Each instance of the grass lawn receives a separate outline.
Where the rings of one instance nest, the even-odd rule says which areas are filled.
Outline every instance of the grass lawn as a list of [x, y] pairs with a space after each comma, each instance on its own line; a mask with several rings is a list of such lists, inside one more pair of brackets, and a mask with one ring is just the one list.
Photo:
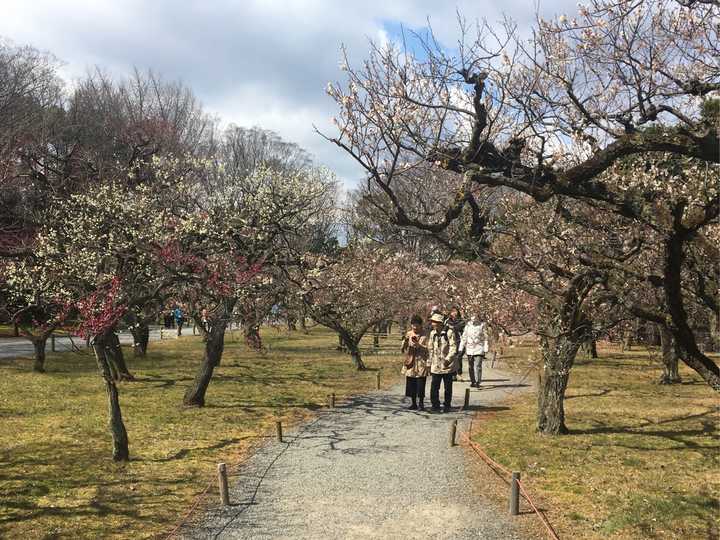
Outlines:
[[[583, 353], [572, 371], [565, 403], [566, 423], [572, 434], [559, 437], [541, 436], [535, 432], [536, 397], [534, 392], [515, 399], [509, 411], [481, 414], [476, 422], [474, 438], [492, 457], [512, 470], [519, 470], [532, 492], [536, 494], [562, 538], [583, 539], [708, 539], [717, 538], [720, 513], [720, 438], [718, 434], [718, 396], [692, 371], [682, 366], [683, 385], [665, 386], [656, 384], [661, 372], [656, 352], [638, 351], [621, 352], [615, 347], [600, 348], [600, 359], [590, 360]], [[518, 370], [527, 365], [530, 348], [511, 349], [511, 364]]]
[[9, 337], [15, 337], [14, 328], [12, 325], [2, 324], [0, 324], [0, 338]]
[[[264, 328], [263, 336], [269, 352], [262, 356], [245, 348], [237, 331], [237, 342], [228, 337], [221, 367], [217, 368], [207, 393], [207, 407], [200, 409], [182, 408], [181, 399], [202, 359], [202, 342], [192, 337], [152, 343], [146, 359], [133, 359], [127, 350], [130, 367], [138, 381], [120, 384], [120, 398], [130, 442], [131, 463], [113, 464], [107, 422], [105, 391], [93, 358], [87, 353], [48, 354], [46, 375], [32, 372], [30, 359], [0, 360], [0, 538], [150, 538], [168, 532], [215, 473], [217, 462], [235, 463], [250, 448], [272, 434], [275, 419], [296, 423], [324, 404], [329, 393], [335, 392], [339, 398], [375, 388], [376, 371], [356, 372], [348, 356], [335, 351], [336, 335], [315, 328], [309, 336]], [[365, 355], [368, 368], [383, 368], [383, 387], [399, 380], [400, 359], [395, 355]], [[400, 341], [394, 337], [380, 342], [385, 350], [396, 349]]]

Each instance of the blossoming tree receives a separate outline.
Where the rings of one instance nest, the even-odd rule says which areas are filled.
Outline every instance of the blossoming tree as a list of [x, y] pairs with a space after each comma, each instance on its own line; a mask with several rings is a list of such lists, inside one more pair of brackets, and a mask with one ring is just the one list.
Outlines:
[[[268, 281], [272, 269], [286, 264], [286, 246], [292, 244], [295, 237], [302, 234], [306, 226], [326, 209], [326, 202], [334, 189], [334, 179], [327, 171], [319, 169], [290, 172], [280, 172], [261, 166], [253, 169], [251, 173], [226, 167], [224, 162], [203, 160], [193, 163], [193, 172], [183, 181], [181, 213], [167, 217], [163, 225], [164, 235], [157, 252], [162, 271], [173, 284], [173, 296], [186, 302], [205, 342], [205, 355], [195, 379], [186, 392], [183, 401], [185, 405], [204, 406], [206, 392], [214, 370], [220, 363], [224, 345], [225, 330], [236, 312], [243, 312], [237, 304], [252, 292], [263, 291], [262, 285]], [[177, 164], [171, 163], [164, 165], [173, 170]]]
[[360, 341], [371, 328], [383, 321], [390, 319], [406, 305], [416, 303], [427, 298], [426, 290], [427, 282], [423, 277], [422, 268], [408, 255], [400, 253], [392, 255], [383, 250], [367, 246], [353, 246], [344, 249], [335, 257], [308, 254], [304, 258], [304, 264], [294, 277], [309, 316], [318, 323], [337, 332], [341, 342], [350, 353], [353, 363], [358, 370], [365, 369], [360, 350]]
[[[458, 47], [450, 53], [430, 34], [416, 36], [422, 57], [391, 44], [375, 46], [360, 69], [352, 69], [346, 61], [347, 84], [329, 84], [328, 93], [338, 102], [337, 136], [327, 137], [363, 166], [369, 178], [385, 196], [395, 224], [428, 232], [439, 238], [459, 220], [467, 220], [466, 236], [471, 244], [487, 241], [487, 214], [481, 210], [477, 195], [482, 187], [510, 189], [527, 194], [540, 203], [551, 203], [560, 196], [600, 205], [619, 216], [640, 221], [652, 202], [652, 186], [629, 190], [613, 181], [612, 168], [626, 157], [660, 151], [710, 164], [720, 162], [717, 121], [720, 69], [712, 59], [718, 56], [717, 3], [694, 3], [688, 7], [669, 0], [621, 1], [595, 0], [579, 8], [577, 16], [537, 21], [531, 42], [523, 41], [509, 19], [500, 29], [483, 24], [471, 28], [461, 20]], [[696, 236], [697, 228], [717, 218], [720, 205], [715, 194], [703, 206], [694, 205], [691, 220], [678, 224], [665, 241], [667, 255], [663, 281], [671, 332], [686, 353], [684, 360], [715, 388], [720, 389], [720, 368], [697, 347], [678, 297], [687, 241]], [[453, 194], [445, 199], [445, 211], [433, 217], [420, 212], [400, 195], [409, 171], [430, 166], [459, 174]], [[662, 179], [669, 186], [679, 186], [684, 180], [670, 175]], [[685, 201], [675, 210], [683, 215], [690, 206]]]

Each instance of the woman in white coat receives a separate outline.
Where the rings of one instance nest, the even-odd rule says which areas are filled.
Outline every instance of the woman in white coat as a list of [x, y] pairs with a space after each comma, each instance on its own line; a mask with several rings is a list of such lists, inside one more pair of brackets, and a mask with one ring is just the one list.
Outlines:
[[466, 324], [460, 342], [459, 349], [467, 355], [468, 361], [468, 369], [471, 383], [471, 387], [479, 387], [482, 379], [482, 363], [485, 358], [488, 351], [488, 334], [486, 324], [477, 314], [473, 314], [470, 319]]

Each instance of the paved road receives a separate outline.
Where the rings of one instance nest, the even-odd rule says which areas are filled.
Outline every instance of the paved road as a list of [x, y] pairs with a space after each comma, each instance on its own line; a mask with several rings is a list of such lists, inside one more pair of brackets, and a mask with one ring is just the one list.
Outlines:
[[[525, 389], [517, 377], [486, 368], [487, 381], [482, 389], [472, 391], [470, 411], [434, 414], [406, 410], [403, 395], [404, 386], [359, 397], [334, 410], [323, 413], [314, 421], [289, 434], [286, 442], [268, 444], [251, 457], [232, 480], [230, 507], [213, 509], [196, 525], [183, 531], [183, 538], [272, 539], [397, 539], [404, 538], [471, 539], [518, 539], [527, 537], [515, 529], [510, 519], [487, 501], [478, 482], [473, 480], [478, 463], [468, 457], [463, 447], [448, 448], [449, 425], [452, 419], [458, 419], [463, 430], [476, 406], [491, 406], [512, 391]], [[454, 405], [460, 406], [467, 384], [456, 383]]]
[[[30, 341], [24, 338], [2, 338], [0, 341], [0, 358], [31, 357], [34, 355], [34, 350]], [[78, 337], [56, 337], [55, 342], [55, 348], [57, 352], [63, 352], [71, 350], [73, 346], [80, 348], [85, 348], [85, 339]], [[124, 345], [133, 345], [133, 340], [132, 335], [128, 332], [122, 332], [119, 334], [120, 342]], [[155, 341], [160, 339], [160, 327], [152, 327], [150, 334], [150, 340]], [[176, 329], [166, 329], [164, 332], [164, 339], [174, 338]], [[51, 353], [51, 340], [47, 340], [46, 353]], [[192, 327], [190, 327], [188, 332], [192, 334]], [[183, 328], [184, 335], [188, 330]]]

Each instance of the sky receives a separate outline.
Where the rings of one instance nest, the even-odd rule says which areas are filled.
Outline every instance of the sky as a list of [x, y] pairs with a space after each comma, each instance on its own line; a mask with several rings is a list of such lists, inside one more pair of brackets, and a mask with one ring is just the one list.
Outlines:
[[179, 80], [191, 88], [207, 111], [219, 117], [224, 125], [257, 126], [277, 132], [284, 139], [299, 144], [313, 155], [318, 163], [333, 169], [346, 187], [352, 187], [364, 177], [361, 169], [349, 156], [316, 134], [312, 126], [333, 135], [332, 117], [336, 114], [336, 105], [324, 91], [329, 81], [343, 80], [340, 64], [340, 47], [345, 45], [352, 65], [359, 65], [369, 52], [369, 40], [380, 41], [398, 38], [400, 28], [423, 29], [429, 19], [435, 34], [444, 45], [452, 46], [457, 39], [457, 12], [470, 21], [483, 18], [493, 23], [506, 14], [528, 29], [537, 11], [546, 18], [575, 13], [576, 3], [569, 0], [462, 0], [451, 2], [433, 0], [0, 0], [0, 37], [19, 45], [29, 45], [53, 53], [63, 64], [61, 74], [70, 84], [96, 65], [119, 78], [130, 73], [134, 67], [153, 70], [167, 80]]

